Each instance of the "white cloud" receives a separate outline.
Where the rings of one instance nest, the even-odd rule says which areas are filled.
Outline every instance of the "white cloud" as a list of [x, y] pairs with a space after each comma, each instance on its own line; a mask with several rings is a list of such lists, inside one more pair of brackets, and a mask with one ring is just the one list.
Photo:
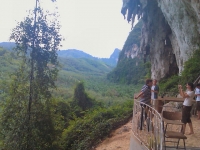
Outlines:
[[[61, 33], [65, 39], [62, 43], [63, 47], [60, 49], [78, 49], [97, 57], [109, 57], [115, 48], [122, 48], [125, 41], [132, 26], [126, 22], [128, 21], [123, 20], [123, 16], [120, 12], [122, 4], [122, 0], [57, 0], [58, 10], [60, 14], [60, 18], [59, 19], [62, 27], [61, 29]], [[0, 41], [8, 41], [12, 29], [17, 25], [15, 20], [20, 21], [27, 15], [26, 11], [33, 8], [35, 4], [35, 0], [0, 0], [1, 3], [0, 8], [1, 12], [0, 19], [1, 23], [0, 34]], [[51, 0], [40, 0], [43, 6], [47, 9], [52, 9], [55, 3], [51, 3]]]

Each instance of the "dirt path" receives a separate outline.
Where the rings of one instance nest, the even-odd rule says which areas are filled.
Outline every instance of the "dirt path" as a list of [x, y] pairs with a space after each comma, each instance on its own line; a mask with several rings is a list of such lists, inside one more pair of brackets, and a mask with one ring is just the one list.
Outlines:
[[131, 125], [131, 121], [128, 122], [128, 123], [122, 126], [116, 130], [112, 132], [109, 138], [107, 138], [101, 143], [97, 146], [95, 150], [129, 150], [130, 140]]
[[[122, 126], [116, 130], [112, 132], [109, 138], [107, 138], [101, 143], [97, 146], [95, 150], [129, 150], [131, 130], [131, 121], [128, 122], [128, 123]], [[199, 119], [198, 121], [196, 116], [193, 116], [192, 119], [193, 126], [195, 134], [191, 135], [185, 135], [187, 136], [186, 145], [188, 147], [199, 147], [200, 150], [200, 121]], [[186, 128], [186, 133], [187, 133], [189, 129], [188, 124]], [[180, 145], [183, 145], [182, 141], [181, 143], [180, 141]]]

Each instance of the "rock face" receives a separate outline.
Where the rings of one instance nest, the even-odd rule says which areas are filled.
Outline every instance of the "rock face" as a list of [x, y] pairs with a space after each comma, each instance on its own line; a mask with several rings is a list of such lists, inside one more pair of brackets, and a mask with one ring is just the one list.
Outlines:
[[132, 47], [133, 48], [127, 51], [125, 51], [124, 55], [128, 58], [132, 58], [132, 59], [138, 56], [138, 54], [140, 50], [137, 44], [133, 44]]
[[111, 54], [109, 59], [114, 61], [116, 64], [118, 62], [119, 52], [120, 54], [121, 50], [117, 48], [115, 48], [114, 52]]
[[200, 0], [124, 0], [122, 11], [124, 13], [126, 8], [128, 11], [127, 20], [135, 19], [135, 15], [141, 16], [143, 21], [142, 35], [140, 47], [143, 54], [145, 58], [150, 56], [151, 66], [152, 78], [160, 79], [164, 77], [173, 75], [174, 74], [181, 73], [184, 68], [183, 64], [192, 56], [192, 53], [200, 47]]
[[197, 49], [198, 49], [200, 42], [200, 1], [198, 0], [190, 0], [192, 1], [186, 0], [179, 0], [175, 1], [169, 0], [158, 0], [158, 5], [161, 9], [165, 18], [169, 25], [172, 31], [172, 32], [169, 36], [172, 45], [173, 51], [176, 57], [177, 64], [179, 69], [179, 74], [183, 69], [183, 63], [191, 56], [193, 51]]

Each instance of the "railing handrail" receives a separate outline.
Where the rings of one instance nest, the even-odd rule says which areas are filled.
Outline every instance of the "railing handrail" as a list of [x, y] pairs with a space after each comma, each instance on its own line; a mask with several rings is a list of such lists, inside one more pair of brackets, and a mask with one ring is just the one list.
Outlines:
[[[140, 100], [137, 100], [140, 104], [148, 106], [150, 108], [156, 112], [158, 116], [162, 119], [162, 116], [161, 115], [156, 109], [149, 105], [139, 101]], [[135, 102], [135, 99], [134, 100]]]
[[[150, 150], [162, 150], [163, 148], [163, 122], [161, 114], [154, 108], [153, 107], [138, 100], [134, 99], [133, 113], [132, 130], [133, 135], [138, 139], [143, 146]], [[144, 122], [146, 121], [146, 127], [144, 123]], [[148, 122], [147, 120], [148, 118]], [[143, 125], [143, 129], [142, 127]]]

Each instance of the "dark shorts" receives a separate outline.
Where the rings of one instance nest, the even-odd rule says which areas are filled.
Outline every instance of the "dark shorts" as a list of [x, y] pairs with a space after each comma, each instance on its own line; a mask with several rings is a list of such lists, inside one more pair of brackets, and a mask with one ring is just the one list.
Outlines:
[[183, 106], [182, 113], [182, 121], [181, 119], [182, 123], [186, 124], [187, 123], [191, 123], [191, 117], [190, 119], [191, 115], [190, 113], [192, 109], [192, 106]]
[[200, 101], [197, 101], [196, 104], [196, 110], [199, 111], [200, 111]]

